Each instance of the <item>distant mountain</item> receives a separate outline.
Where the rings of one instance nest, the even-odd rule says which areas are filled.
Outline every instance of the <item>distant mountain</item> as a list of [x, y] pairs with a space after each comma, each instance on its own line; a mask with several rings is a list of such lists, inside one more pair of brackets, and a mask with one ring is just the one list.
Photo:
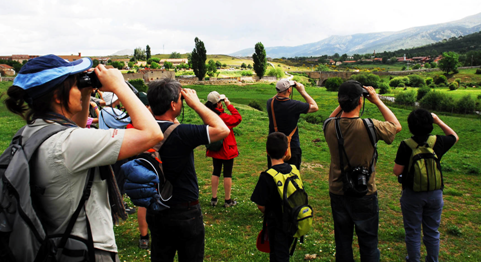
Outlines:
[[[287, 57], [292, 57], [330, 55], [337, 53], [341, 55], [345, 53], [349, 55], [371, 53], [375, 50], [378, 53], [386, 51], [392, 51], [426, 45], [454, 37], [458, 37], [477, 32], [481, 30], [481, 13], [455, 21], [446, 23], [417, 27], [406, 29], [401, 31], [359, 34], [340, 36], [332, 36], [318, 42], [290, 47], [286, 46], [270, 47], [265, 47], [267, 56], [274, 58]], [[254, 52], [254, 48], [249, 48], [230, 54], [233, 56], [251, 56]]]
[[133, 55], [134, 53], [134, 49], [123, 49], [125, 50], [121, 50], [116, 52], [110, 55], [113, 56], [118, 56]]

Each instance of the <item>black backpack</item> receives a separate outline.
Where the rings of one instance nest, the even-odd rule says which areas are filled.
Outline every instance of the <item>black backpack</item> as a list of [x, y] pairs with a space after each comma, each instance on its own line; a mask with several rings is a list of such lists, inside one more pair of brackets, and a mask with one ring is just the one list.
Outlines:
[[29, 163], [40, 145], [51, 136], [68, 127], [52, 124], [35, 132], [28, 140], [24, 141], [22, 134], [25, 127], [21, 128], [14, 136], [9, 146], [0, 157], [0, 261], [95, 261], [95, 256], [90, 225], [87, 217], [88, 240], [70, 234], [80, 212], [89, 197], [94, 175], [94, 168], [89, 169], [89, 174], [80, 203], [71, 218], [64, 234], [47, 235], [36, 212], [34, 203], [31, 198], [31, 193], [35, 191], [41, 193], [42, 189], [30, 184], [30, 175]]

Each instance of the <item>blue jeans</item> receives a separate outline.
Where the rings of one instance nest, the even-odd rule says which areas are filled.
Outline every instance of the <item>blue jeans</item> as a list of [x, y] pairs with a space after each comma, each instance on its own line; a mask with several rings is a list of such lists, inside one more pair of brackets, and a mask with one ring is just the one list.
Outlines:
[[203, 218], [199, 204], [189, 207], [172, 208], [156, 214], [148, 212], [146, 218], [151, 234], [152, 243], [151, 244], [151, 261], [174, 261], [175, 252], [178, 251], [178, 262], [202, 262], [204, 255], [204, 243], [205, 231], [203, 223]]
[[360, 248], [361, 262], [373, 261], [377, 262], [380, 258], [380, 252], [378, 248], [378, 234], [379, 214], [377, 193], [368, 196], [358, 197], [350, 197], [342, 195], [338, 195], [330, 193], [332, 214], [333, 214], [336, 247], [336, 261], [354, 261], [353, 256], [352, 244], [353, 238], [353, 230], [354, 228], [358, 237], [358, 243]]
[[438, 261], [439, 249], [439, 244], [440, 234], [438, 230], [441, 220], [441, 215], [444, 203], [442, 190], [437, 190], [425, 192], [415, 192], [410, 189], [404, 189], [400, 200], [406, 236], [405, 237], [406, 246], [408, 254], [406, 258], [407, 261], [420, 261], [420, 248], [421, 226], [422, 224], [423, 236], [423, 242], [426, 247], [427, 255], [424, 261]]

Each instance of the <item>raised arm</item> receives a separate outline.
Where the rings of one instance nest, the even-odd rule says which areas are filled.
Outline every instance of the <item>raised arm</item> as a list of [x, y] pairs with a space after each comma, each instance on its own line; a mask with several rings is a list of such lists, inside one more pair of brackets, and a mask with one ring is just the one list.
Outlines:
[[228, 136], [230, 130], [218, 115], [201, 103], [197, 95], [195, 90], [183, 88], [181, 92], [188, 106], [192, 108], [201, 118], [205, 124], [209, 126], [208, 131], [209, 129], [209, 133], [210, 141], [213, 142], [218, 141]]
[[102, 65], [100, 65], [94, 69], [103, 86], [102, 89], [105, 91], [109, 91], [114, 92], [130, 115], [134, 128], [126, 130], [122, 143], [118, 158], [118, 160], [124, 159], [138, 154], [152, 147], [163, 139], [163, 134], [151, 113], [149, 111], [136, 96], [126, 84], [120, 71], [115, 69], [107, 69]]
[[445, 134], [446, 135], [453, 135], [456, 139], [456, 143], [459, 139], [459, 138], [455, 131], [442, 121], [436, 114], [432, 113], [431, 113], [433, 117], [433, 123], [439, 126]]
[[402, 129], [402, 127], [400, 123], [396, 117], [393, 113], [380, 99], [377, 94], [374, 88], [370, 86], [364, 86], [365, 89], [369, 92], [369, 96], [367, 98], [370, 102], [376, 105], [386, 121], [392, 122], [396, 127], [396, 133], [399, 133]]
[[301, 95], [310, 106], [310, 107], [307, 113], [310, 113], [318, 111], [318, 106], [314, 99], [309, 95], [305, 89], [304, 85], [301, 84], [297, 82], [295, 87]]

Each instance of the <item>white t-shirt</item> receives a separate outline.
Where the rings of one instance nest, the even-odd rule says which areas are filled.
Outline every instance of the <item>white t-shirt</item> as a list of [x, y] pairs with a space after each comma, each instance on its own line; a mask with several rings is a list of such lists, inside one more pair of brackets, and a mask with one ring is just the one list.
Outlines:
[[[32, 184], [45, 188], [44, 194], [32, 196], [40, 203], [39, 214], [47, 234], [63, 234], [72, 215], [79, 204], [88, 176], [88, 172], [91, 167], [95, 167], [113, 164], [117, 161], [125, 130], [110, 129], [104, 130], [77, 128], [69, 128], [54, 135], [45, 141], [39, 148], [36, 156], [31, 163], [32, 173]], [[101, 180], [98, 168], [96, 168], [90, 196], [86, 203], [86, 209], [90, 224], [95, 248], [111, 252], [117, 252], [108, 194], [108, 188], [106, 180]], [[87, 239], [87, 232], [85, 210], [82, 208], [71, 234]], [[35, 131], [49, 124], [38, 118], [34, 124], [28, 126], [22, 135], [28, 137]]]

